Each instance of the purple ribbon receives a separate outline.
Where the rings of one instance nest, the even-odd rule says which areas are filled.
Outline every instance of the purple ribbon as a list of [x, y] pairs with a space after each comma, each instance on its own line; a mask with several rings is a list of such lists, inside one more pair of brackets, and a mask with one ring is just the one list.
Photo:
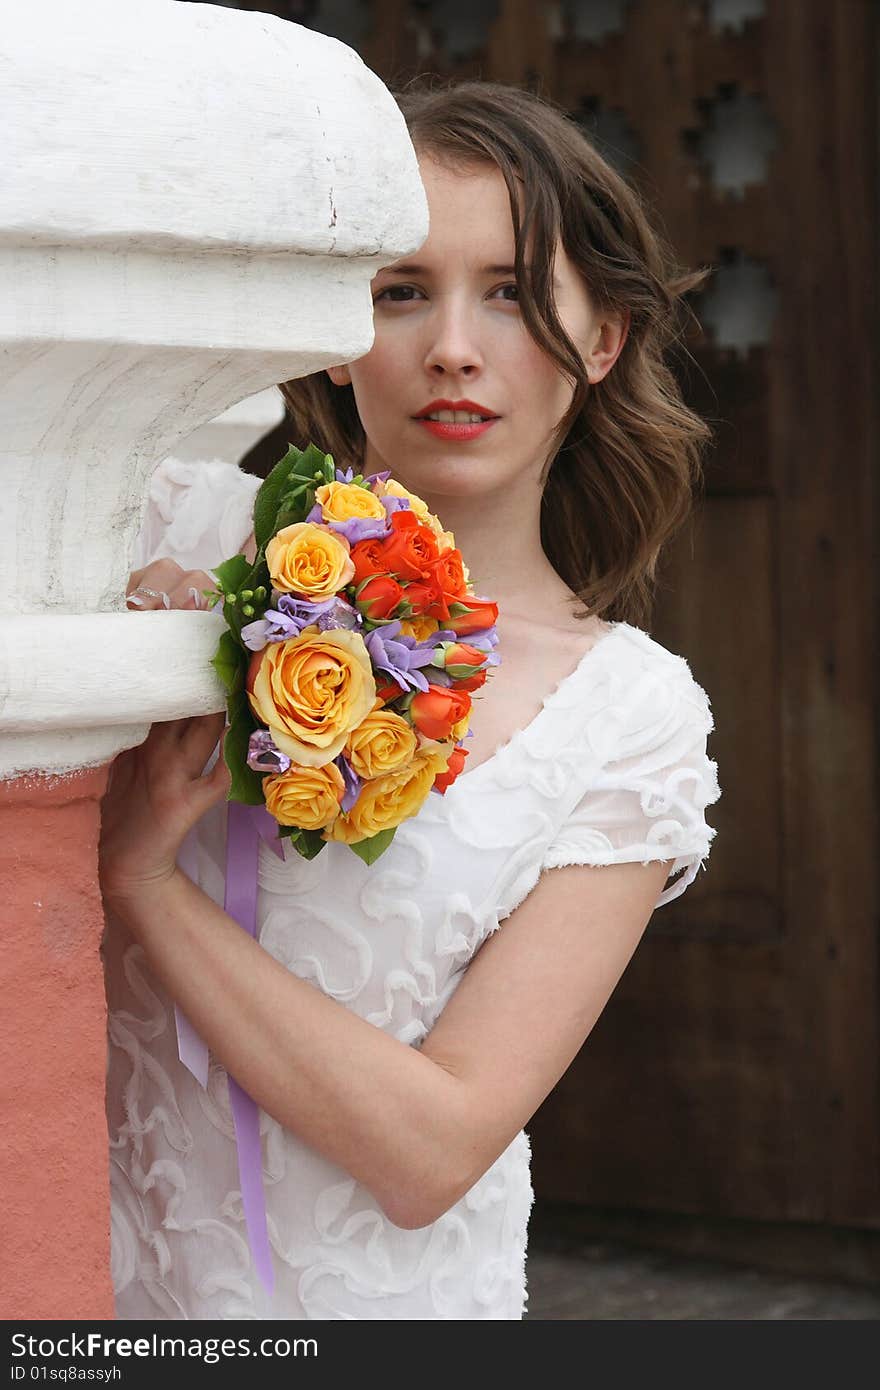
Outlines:
[[[180, 1008], [175, 1004], [175, 1015], [179, 1058], [203, 1088], [207, 1090], [208, 1078], [208, 1048]], [[196, 830], [194, 826], [182, 842], [177, 858], [178, 866], [195, 885], [199, 883], [198, 864], [198, 843]]]
[[[228, 807], [224, 909], [252, 938], [256, 939], [256, 914], [259, 850], [261, 838], [283, 861], [284, 855], [275, 821], [263, 806], [250, 806], [230, 800]], [[256, 1271], [265, 1289], [271, 1294], [274, 1289], [274, 1273], [268, 1236], [263, 1185], [258, 1105], [229, 1073], [228, 1082], [230, 1102], [235, 1127], [242, 1201], [249, 1241]], [[208, 1049], [180, 1010], [175, 1008], [180, 1059], [200, 1084], [206, 1088], [208, 1071]], [[195, 831], [185, 838], [178, 857], [180, 866], [194, 882], [198, 882]]]

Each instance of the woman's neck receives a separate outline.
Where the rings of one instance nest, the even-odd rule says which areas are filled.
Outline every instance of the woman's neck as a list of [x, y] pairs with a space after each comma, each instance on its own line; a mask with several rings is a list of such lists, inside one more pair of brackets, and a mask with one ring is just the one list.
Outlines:
[[470, 571], [475, 593], [493, 600], [510, 616], [534, 617], [545, 609], [548, 621], [565, 621], [571, 616], [570, 591], [551, 564], [542, 547], [540, 532], [540, 495], [526, 508], [512, 491], [485, 497], [425, 496], [424, 500], [446, 529], [453, 532], [457, 547]]

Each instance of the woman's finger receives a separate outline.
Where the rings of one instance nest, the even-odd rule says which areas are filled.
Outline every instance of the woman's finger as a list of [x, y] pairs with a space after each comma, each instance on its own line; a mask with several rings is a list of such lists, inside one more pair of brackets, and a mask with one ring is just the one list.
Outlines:
[[193, 799], [199, 815], [204, 814], [209, 808], [228, 796], [231, 785], [231, 775], [224, 759], [221, 745], [217, 761], [210, 771], [198, 778], [190, 784], [190, 797]]
[[187, 721], [180, 734], [178, 750], [183, 770], [191, 778], [196, 778], [201, 776], [211, 755], [216, 747], [225, 727], [226, 715], [222, 711], [215, 714], [197, 717]]
[[216, 580], [208, 572], [197, 570], [184, 570], [171, 560], [159, 560], [142, 570], [132, 572], [127, 589], [127, 602], [130, 607], [140, 610], [154, 610], [164, 608], [180, 610], [202, 610], [209, 608], [209, 601], [205, 596], [205, 591], [216, 592]]

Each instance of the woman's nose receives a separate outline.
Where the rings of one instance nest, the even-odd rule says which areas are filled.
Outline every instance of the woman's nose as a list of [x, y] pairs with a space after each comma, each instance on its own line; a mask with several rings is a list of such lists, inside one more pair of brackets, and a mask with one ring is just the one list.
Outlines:
[[464, 305], [448, 303], [439, 308], [432, 317], [431, 331], [425, 357], [425, 367], [434, 374], [439, 369], [446, 373], [472, 371], [483, 365], [483, 356], [474, 317]]

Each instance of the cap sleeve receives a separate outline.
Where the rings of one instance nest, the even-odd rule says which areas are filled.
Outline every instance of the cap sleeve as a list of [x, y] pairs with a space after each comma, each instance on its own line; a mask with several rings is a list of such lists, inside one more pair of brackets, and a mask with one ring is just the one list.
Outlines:
[[132, 569], [142, 568], [158, 558], [170, 558], [186, 569], [209, 570], [242, 549], [251, 532], [253, 504], [261, 480], [244, 472], [236, 465], [219, 459], [191, 461], [166, 458], [151, 475], [146, 509], [131, 564]]
[[716, 763], [708, 756], [707, 741], [714, 724], [708, 697], [692, 677], [685, 661], [678, 657], [671, 677], [667, 668], [658, 677], [642, 679], [629, 706], [621, 712], [619, 733], [611, 759], [590, 774], [589, 784], [548, 847], [542, 864], [547, 868], [576, 864], [602, 866], [623, 863], [671, 860], [670, 879], [654, 907], [660, 906], [682, 895], [706, 861], [716, 831], [706, 821], [705, 809], [720, 797]]

